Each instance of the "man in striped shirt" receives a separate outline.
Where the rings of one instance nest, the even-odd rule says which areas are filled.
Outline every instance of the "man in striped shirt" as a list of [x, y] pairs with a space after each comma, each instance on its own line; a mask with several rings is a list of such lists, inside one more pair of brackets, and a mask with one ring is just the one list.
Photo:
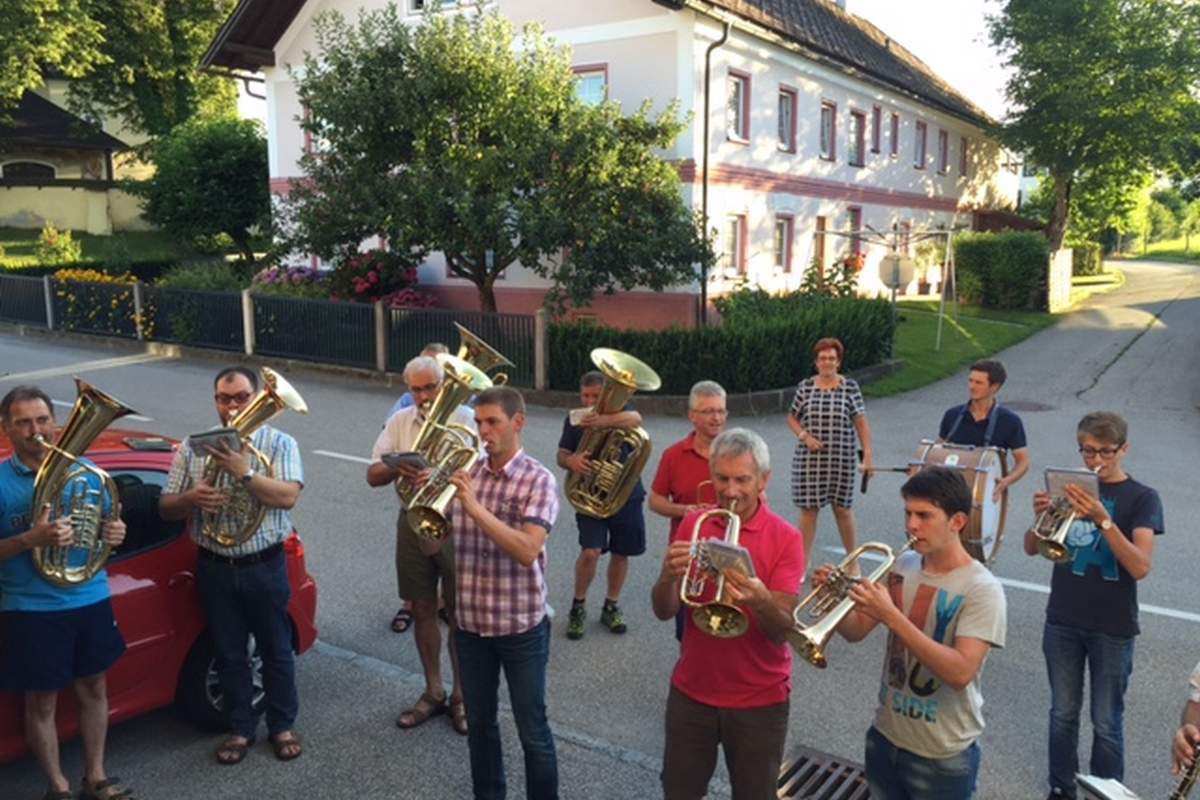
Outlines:
[[474, 796], [478, 800], [501, 800], [506, 792], [502, 749], [497, 721], [499, 673], [503, 668], [525, 757], [527, 799], [550, 800], [559, 797], [555, 746], [546, 715], [545, 692], [549, 645], [545, 574], [545, 544], [558, 512], [558, 489], [552, 472], [521, 449], [521, 432], [525, 423], [525, 405], [521, 394], [509, 386], [498, 386], [478, 394], [473, 415], [487, 455], [469, 471], [460, 471], [451, 478], [458, 490], [451, 516], [456, 562], [456, 607], [459, 626], [455, 634], [468, 719], [468, 741]]

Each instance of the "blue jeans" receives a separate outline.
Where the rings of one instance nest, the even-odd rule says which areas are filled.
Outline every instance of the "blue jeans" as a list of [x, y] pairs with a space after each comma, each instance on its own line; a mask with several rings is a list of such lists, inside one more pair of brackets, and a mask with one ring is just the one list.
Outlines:
[[514, 717], [524, 754], [526, 781], [526, 797], [530, 800], [558, 800], [558, 773], [554, 739], [547, 718], [545, 701], [546, 673], [549, 651], [549, 619], [545, 618], [527, 632], [508, 636], [486, 637], [459, 629], [455, 633], [469, 729], [468, 742], [474, 797], [478, 800], [502, 800], [507, 794], [499, 727], [497, 722], [499, 677], [502, 667], [507, 681]]
[[1119, 637], [1073, 627], [1045, 623], [1043, 645], [1052, 697], [1049, 719], [1049, 785], [1073, 796], [1075, 791], [1075, 774], [1078, 770], [1078, 740], [1085, 664], [1088, 670], [1090, 687], [1090, 714], [1094, 732], [1089, 772], [1098, 777], [1123, 780], [1123, 698], [1133, 666], [1134, 637]]
[[872, 800], [968, 800], [974, 795], [981, 754], [979, 744], [975, 742], [958, 754], [944, 759], [930, 759], [896, 747], [872, 726], [866, 735], [865, 756], [865, 770]]
[[287, 611], [290, 594], [285, 555], [281, 550], [266, 561], [244, 566], [234, 566], [201, 557], [198, 562], [197, 586], [208, 621], [208, 632], [214, 643], [218, 673], [231, 733], [251, 739], [256, 738], [257, 718], [252, 706], [253, 687], [251, 666], [248, 653], [249, 637], [253, 635], [262, 664], [268, 734], [272, 735], [292, 729], [298, 710], [290, 620]]

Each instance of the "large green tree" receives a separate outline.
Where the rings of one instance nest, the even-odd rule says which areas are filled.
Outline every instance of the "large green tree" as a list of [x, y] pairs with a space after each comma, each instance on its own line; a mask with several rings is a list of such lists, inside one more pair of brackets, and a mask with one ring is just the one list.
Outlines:
[[654, 117], [646, 106], [626, 117], [615, 103], [588, 108], [576, 98], [568, 53], [549, 42], [535, 26], [525, 28], [518, 48], [512, 26], [496, 13], [428, 14], [418, 26], [407, 25], [394, 5], [361, 15], [353, 25], [337, 14], [324, 14], [315, 22], [319, 52], [308, 55], [296, 83], [307, 114], [303, 126], [316, 144], [302, 160], [304, 180], [291, 191], [285, 207], [286, 244], [335, 260], [357, 250], [362, 239], [382, 234], [394, 250], [443, 253], [450, 273], [475, 283], [483, 310], [496, 310], [494, 282], [516, 262], [552, 280], [551, 302], [585, 305], [594, 293], [643, 286], [657, 289], [695, 279], [697, 265], [713, 255], [684, 201], [675, 169], [657, 154], [670, 147], [683, 128], [673, 107]]
[[1056, 192], [1047, 231], [1053, 248], [1061, 246], [1070, 222], [1071, 197], [1082, 175], [1118, 163], [1131, 177], [1173, 160], [1173, 145], [1189, 134], [1188, 120], [1194, 118], [1200, 75], [1200, 6], [1193, 0], [1073, 0], [1064, 3], [1039, 0], [1004, 0], [1000, 12], [989, 19], [991, 38], [1013, 70], [1006, 92], [1014, 107], [1002, 126], [1001, 136], [1007, 145], [1024, 153], [1033, 162], [1048, 169]]
[[221, 25], [236, 4], [236, 0], [122, 0], [118, 2], [92, 2], [91, 15], [103, 28], [102, 61], [72, 84], [72, 101], [76, 108], [95, 114], [116, 112], [134, 129], [156, 138], [199, 113], [218, 114], [235, 110], [236, 86], [228, 79], [203, 73], [198, 63]]
[[44, 81], [44, 71], [51, 70], [73, 78], [79, 77], [106, 60], [101, 48], [103, 41], [103, 25], [88, 13], [90, 4], [85, 0], [0, 0], [0, 19], [4, 20], [0, 40], [0, 114], [17, 104], [25, 90], [38, 88]]

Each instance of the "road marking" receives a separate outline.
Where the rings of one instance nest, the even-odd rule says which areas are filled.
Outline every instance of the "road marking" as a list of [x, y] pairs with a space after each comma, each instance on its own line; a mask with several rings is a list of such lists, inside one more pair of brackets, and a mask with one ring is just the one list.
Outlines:
[[[137, 421], [148, 422], [152, 422], [153, 418], [137, 414], [129, 414], [124, 416], [126, 418]], [[55, 399], [51, 402], [56, 406], [71, 408], [74, 406], [74, 402], [68, 402]]]
[[[1139, 603], [1138, 607], [1140, 611], [1145, 613], [1189, 622], [1200, 623], [1200, 614], [1151, 604]], [[1000, 583], [1005, 586], [1048, 595], [1051, 588], [1045, 585], [1021, 580], [996, 576]], [[845, 552], [844, 548], [833, 546], [823, 546], [824, 550], [844, 556]], [[876, 553], [867, 553], [862, 556], [862, 560], [882, 561], [883, 557]]]
[[324, 450], [317, 449], [313, 451], [316, 454], [340, 460], [369, 465], [374, 463], [371, 459]]
[[93, 371], [165, 360], [173, 357], [164, 355], [146, 353], [134, 355], [89, 361], [79, 364], [50, 368], [20, 373], [11, 373], [0, 377], [0, 381], [29, 381]]

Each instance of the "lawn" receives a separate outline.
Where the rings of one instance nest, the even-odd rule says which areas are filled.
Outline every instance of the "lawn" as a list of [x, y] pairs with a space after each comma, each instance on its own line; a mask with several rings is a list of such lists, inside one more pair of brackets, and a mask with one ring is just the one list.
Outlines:
[[941, 349], [934, 350], [938, 319], [936, 301], [903, 301], [898, 304], [899, 321], [896, 338], [895, 357], [903, 360], [904, 366], [897, 372], [879, 381], [862, 386], [864, 394], [871, 397], [884, 397], [914, 389], [951, 375], [978, 359], [996, 353], [1056, 323], [1058, 317], [1049, 313], [984, 309], [972, 306], [960, 306], [957, 319], [952, 315], [950, 305], [943, 323]]
[[1200, 263], [1200, 236], [1192, 236], [1190, 242], [1185, 242], [1185, 238], [1168, 239], [1149, 244], [1145, 253], [1140, 252], [1120, 254], [1111, 257], [1138, 260], [1152, 260], [1185, 263]]
[[[88, 261], [104, 261], [115, 255], [118, 261], [171, 260], [183, 257], [185, 253], [172, 237], [160, 231], [139, 231], [117, 232], [110, 236], [99, 236], [73, 230], [72, 237], [81, 243], [83, 260]], [[27, 266], [36, 264], [34, 253], [40, 231], [34, 229], [0, 228], [0, 245], [4, 250], [4, 254], [0, 259], [0, 266]]]

